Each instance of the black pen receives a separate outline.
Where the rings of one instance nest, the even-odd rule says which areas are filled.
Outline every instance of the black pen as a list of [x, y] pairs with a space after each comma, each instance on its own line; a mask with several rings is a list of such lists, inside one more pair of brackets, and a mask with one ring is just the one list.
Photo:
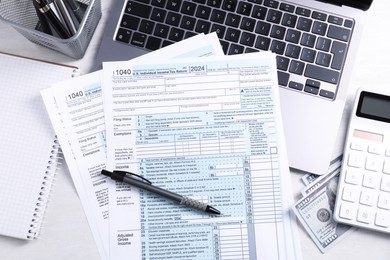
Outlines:
[[[183, 205], [191, 207], [206, 212], [214, 214], [221, 214], [220, 211], [211, 206], [193, 199], [179, 195], [175, 193], [166, 190], [152, 185], [151, 182], [140, 176], [133, 173], [123, 171], [119, 171], [115, 170], [112, 172], [102, 169], [101, 173], [106, 176], [111, 177], [111, 179], [129, 184], [150, 192], [166, 197], [175, 201]], [[139, 180], [130, 176], [136, 176], [143, 180]]]
[[42, 0], [33, 0], [39, 11], [46, 17], [48, 22], [58, 34], [61, 38], [65, 39], [71, 37], [71, 36], [66, 27], [64, 26], [46, 1]]

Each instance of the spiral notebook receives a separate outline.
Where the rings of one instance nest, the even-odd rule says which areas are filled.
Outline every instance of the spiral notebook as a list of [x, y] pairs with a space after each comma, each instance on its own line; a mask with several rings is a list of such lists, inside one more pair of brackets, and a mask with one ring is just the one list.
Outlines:
[[0, 52], [0, 87], [1, 91], [0, 114], [0, 172], [0, 235], [8, 236], [23, 239], [32, 240], [38, 236], [55, 175], [59, 150], [52, 127], [40, 95], [40, 90], [47, 87], [51, 84], [75, 76], [78, 72], [77, 68], [6, 54]]

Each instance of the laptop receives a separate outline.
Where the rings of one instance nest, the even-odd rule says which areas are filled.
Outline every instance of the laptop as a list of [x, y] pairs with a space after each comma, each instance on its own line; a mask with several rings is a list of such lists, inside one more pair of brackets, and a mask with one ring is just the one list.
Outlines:
[[128, 60], [200, 33], [216, 32], [220, 40], [222, 48], [227, 55], [258, 51], [271, 51], [277, 54], [277, 65], [283, 123], [290, 167], [303, 171], [319, 175], [326, 173], [333, 158], [339, 128], [348, 91], [350, 77], [364, 22], [365, 11], [369, 9], [373, 0], [292, 0], [288, 1], [258, 0], [239, 1], [229, 0], [147, 0], [125, 1], [113, 1], [113, 5], [96, 59], [97, 69], [101, 68], [102, 61]]

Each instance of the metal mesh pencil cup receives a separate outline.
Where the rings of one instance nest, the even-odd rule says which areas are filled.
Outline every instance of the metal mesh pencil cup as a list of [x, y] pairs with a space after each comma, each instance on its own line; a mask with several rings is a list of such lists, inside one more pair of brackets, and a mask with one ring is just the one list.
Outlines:
[[62, 53], [73, 58], [78, 59], [83, 57], [95, 30], [102, 14], [101, 11], [101, 0], [78, 0], [78, 2], [87, 5], [85, 13], [77, 31], [73, 36], [67, 39], [62, 39], [42, 32], [35, 29], [39, 20], [36, 13], [32, 0], [0, 0], [0, 21], [4, 22], [10, 25], [30, 41]]

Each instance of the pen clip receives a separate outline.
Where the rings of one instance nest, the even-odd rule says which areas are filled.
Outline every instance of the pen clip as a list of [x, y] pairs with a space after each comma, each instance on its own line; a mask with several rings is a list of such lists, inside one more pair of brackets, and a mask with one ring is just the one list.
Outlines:
[[152, 184], [152, 182], [145, 178], [140, 175], [130, 172], [126, 172], [124, 170], [123, 172], [127, 174], [125, 175], [131, 175], [137, 177], [145, 182], [149, 183], [147, 184]]

